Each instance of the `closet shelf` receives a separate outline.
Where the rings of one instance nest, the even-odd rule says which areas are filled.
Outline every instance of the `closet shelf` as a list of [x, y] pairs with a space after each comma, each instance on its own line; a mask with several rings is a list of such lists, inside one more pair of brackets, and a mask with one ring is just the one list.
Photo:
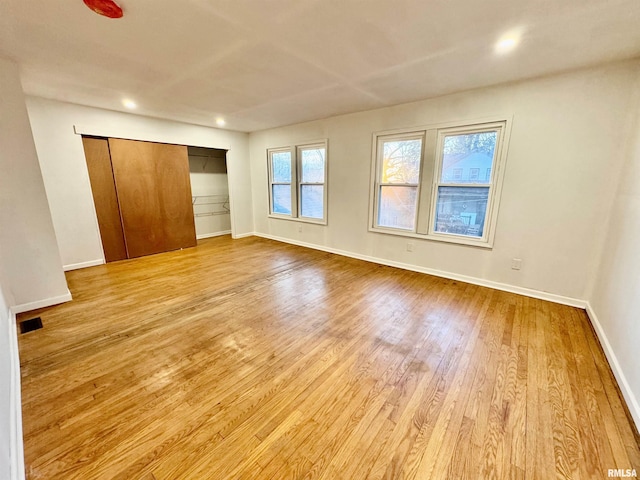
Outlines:
[[227, 215], [231, 212], [227, 211], [220, 211], [216, 212], [209, 212], [195, 213], [194, 216], [197, 217], [201, 217], [219, 215]]
[[218, 215], [226, 215], [230, 214], [229, 197], [227, 194], [215, 194], [211, 195], [202, 195], [192, 196], [192, 204], [194, 208], [194, 217], [200, 217]]

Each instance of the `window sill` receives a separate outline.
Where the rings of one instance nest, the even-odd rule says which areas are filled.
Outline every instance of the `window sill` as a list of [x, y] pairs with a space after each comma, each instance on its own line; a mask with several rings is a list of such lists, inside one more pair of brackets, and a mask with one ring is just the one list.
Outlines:
[[404, 231], [395, 229], [391, 229], [376, 227], [369, 227], [368, 231], [375, 233], [380, 233], [389, 235], [433, 241], [444, 243], [449, 243], [461, 245], [477, 247], [487, 249], [493, 249], [493, 244], [491, 240], [485, 241], [486, 240], [474, 239], [464, 236], [449, 234], [421, 234], [409, 231]]
[[302, 217], [292, 217], [287, 215], [269, 214], [268, 218], [305, 223], [326, 226], [327, 224], [327, 219], [318, 219], [318, 220], [310, 218]]

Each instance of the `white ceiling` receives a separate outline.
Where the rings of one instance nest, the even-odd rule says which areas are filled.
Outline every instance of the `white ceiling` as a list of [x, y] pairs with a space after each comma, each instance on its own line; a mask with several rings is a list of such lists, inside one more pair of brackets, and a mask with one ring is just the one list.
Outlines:
[[[119, 0], [125, 16], [117, 21], [96, 15], [80, 1], [0, 0], [0, 55], [20, 64], [24, 90], [28, 94], [115, 110], [125, 110], [121, 102], [126, 96], [139, 104], [137, 113], [215, 127], [217, 116], [225, 117], [228, 129], [250, 131], [391, 105], [473, 88], [517, 80], [640, 55], [640, 0], [631, 0], [135, 0]], [[515, 28], [524, 32], [519, 48], [507, 55], [496, 55], [492, 47], [500, 36]]]

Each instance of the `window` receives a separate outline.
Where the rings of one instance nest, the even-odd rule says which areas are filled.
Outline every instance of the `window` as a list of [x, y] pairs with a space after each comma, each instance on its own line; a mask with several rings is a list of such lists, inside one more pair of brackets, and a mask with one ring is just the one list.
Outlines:
[[492, 243], [499, 199], [500, 175], [496, 174], [502, 172], [503, 156], [507, 125], [506, 121], [461, 126], [428, 128], [423, 130], [396, 134], [380, 134], [375, 136], [372, 212], [370, 230], [378, 232], [412, 236], [421, 238], [490, 247]]
[[291, 190], [292, 180], [292, 157], [290, 149], [285, 151], [274, 151], [270, 152], [270, 183], [271, 209], [272, 213], [290, 215], [292, 211], [292, 194]]
[[378, 144], [378, 150], [381, 157], [379, 162], [380, 168], [380, 181], [378, 185], [378, 206], [377, 225], [384, 227], [397, 228], [411, 231], [415, 229], [420, 170], [423, 143], [422, 136], [410, 137], [400, 137], [380, 138]]
[[278, 218], [284, 218], [315, 223], [326, 224], [326, 180], [327, 164], [326, 157], [327, 147], [326, 141], [316, 144], [302, 145], [268, 150], [269, 195], [270, 199], [270, 216]]

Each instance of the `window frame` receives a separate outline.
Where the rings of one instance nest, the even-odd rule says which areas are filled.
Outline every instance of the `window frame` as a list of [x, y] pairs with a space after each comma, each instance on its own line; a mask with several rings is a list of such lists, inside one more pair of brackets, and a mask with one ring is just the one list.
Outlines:
[[[327, 156], [328, 153], [326, 141], [301, 145], [296, 145], [296, 158], [298, 177], [297, 182], [298, 213], [297, 218], [301, 221], [326, 225], [327, 221], [327, 163], [328, 165]], [[323, 182], [303, 182], [302, 153], [303, 150], [315, 150], [317, 149], [324, 149], [324, 163]], [[323, 217], [321, 218], [303, 216], [302, 211], [302, 189], [303, 185], [316, 186], [322, 185], [323, 189]]]
[[[510, 134], [511, 120], [507, 115], [470, 121], [453, 122], [391, 131], [374, 132], [372, 140], [372, 162], [370, 192], [370, 204], [368, 230], [371, 232], [486, 248], [493, 248], [498, 213]], [[476, 183], [461, 183], [460, 186], [472, 188], [489, 187], [483, 235], [478, 237], [435, 231], [435, 224], [438, 194], [438, 186], [442, 186], [441, 177], [443, 154], [443, 143], [445, 135], [478, 133], [486, 131], [497, 131], [497, 136], [493, 162], [491, 168], [491, 180], [486, 184], [480, 177]], [[416, 227], [413, 231], [391, 227], [382, 227], [377, 225], [379, 209], [379, 181], [382, 164], [381, 138], [404, 138], [424, 134], [423, 148], [421, 160], [421, 175], [417, 201]], [[445, 186], [458, 186], [458, 183], [446, 183]]]
[[[295, 213], [296, 198], [295, 183], [296, 168], [295, 163], [295, 156], [292, 148], [288, 147], [268, 149], [267, 154], [268, 178], [269, 198], [269, 211], [271, 215], [277, 218], [288, 218], [290, 215], [273, 212], [273, 185], [290, 185], [291, 192], [291, 216]], [[291, 163], [291, 177], [290, 182], [274, 182], [273, 165], [273, 155], [279, 153], [286, 153], [290, 153]]]
[[[422, 169], [425, 149], [425, 136], [424, 132], [407, 132], [399, 134], [381, 135], [377, 137], [376, 146], [376, 190], [374, 194], [374, 204], [375, 212], [378, 213], [380, 204], [380, 193], [383, 187], [387, 186], [412, 187], [417, 187], [414, 226], [413, 230], [384, 226], [378, 224], [378, 215], [374, 215], [373, 224], [376, 229], [393, 232], [399, 231], [408, 232], [413, 232], [417, 231], [418, 221], [418, 216], [423, 175]], [[416, 140], [421, 139], [420, 170], [418, 184], [408, 183], [393, 183], [377, 181], [382, 178], [383, 162], [383, 150], [382, 146], [385, 142], [396, 141], [401, 141]]]
[[[297, 143], [289, 146], [267, 149], [268, 197], [269, 195], [268, 210], [268, 217], [273, 218], [322, 225], [327, 225], [328, 219], [328, 139], [323, 139], [318, 141]], [[273, 169], [272, 154], [282, 152], [290, 152], [292, 161], [291, 186], [291, 215], [286, 214], [276, 213], [273, 210], [273, 185], [282, 184], [282, 182], [273, 182]], [[302, 182], [302, 150], [324, 149], [324, 182]], [[301, 193], [303, 185], [323, 185], [323, 218], [307, 217], [302, 215]]]
[[[436, 154], [436, 165], [428, 235], [442, 239], [448, 238], [460, 240], [470, 240], [476, 243], [488, 244], [492, 232], [495, 228], [495, 221], [490, 220], [493, 218], [491, 213], [494, 207], [494, 165], [497, 165], [501, 156], [504, 122], [490, 122], [492, 123], [438, 129], [438, 138]], [[442, 182], [441, 175], [443, 164], [443, 152], [444, 140], [446, 136], [493, 132], [497, 132], [496, 144], [492, 166], [492, 177], [487, 183], [483, 183], [479, 178], [473, 183], [469, 181], [465, 183]], [[435, 223], [439, 186], [450, 187], [455, 187], [472, 189], [477, 188], [489, 188], [487, 200], [487, 207], [485, 213], [485, 226], [482, 237], [472, 237], [464, 235], [435, 231]]]

